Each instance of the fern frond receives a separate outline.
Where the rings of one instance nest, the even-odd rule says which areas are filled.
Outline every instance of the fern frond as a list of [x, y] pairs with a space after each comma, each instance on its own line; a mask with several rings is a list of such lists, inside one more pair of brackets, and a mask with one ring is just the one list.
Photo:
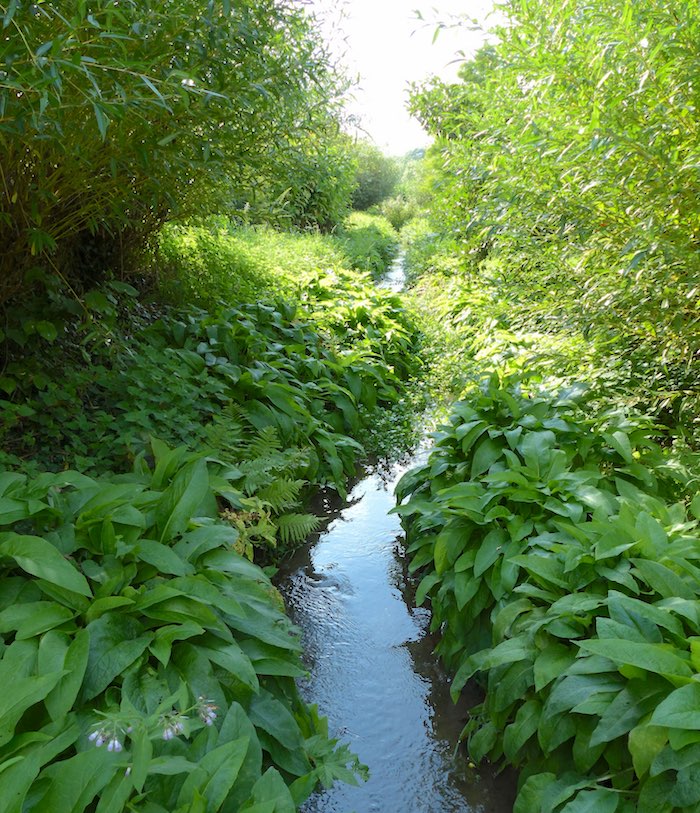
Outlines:
[[291, 508], [297, 505], [300, 492], [306, 481], [302, 480], [293, 480], [286, 478], [279, 478], [257, 492], [257, 497], [267, 504], [273, 512], [278, 514], [284, 510]]
[[277, 427], [269, 426], [260, 430], [254, 438], [246, 445], [244, 455], [251, 458], [266, 457], [281, 450], [281, 444]]
[[239, 411], [233, 403], [225, 410], [215, 417], [205, 428], [205, 435], [208, 444], [218, 455], [230, 458], [239, 456], [243, 445], [243, 426], [240, 419]]
[[297, 545], [304, 541], [310, 534], [317, 530], [321, 522], [320, 518], [310, 514], [290, 513], [278, 517], [275, 521], [277, 526], [279, 539], [284, 545]]

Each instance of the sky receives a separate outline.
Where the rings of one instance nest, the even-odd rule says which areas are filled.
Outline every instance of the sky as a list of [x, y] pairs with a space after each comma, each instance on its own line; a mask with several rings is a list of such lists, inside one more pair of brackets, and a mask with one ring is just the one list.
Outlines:
[[[457, 14], [484, 20], [491, 7], [491, 0], [368, 0], [314, 0], [313, 7], [322, 20], [324, 33], [336, 55], [341, 57], [351, 76], [359, 76], [360, 82], [348, 107], [350, 112], [360, 116], [369, 137], [388, 154], [400, 155], [429, 143], [429, 139], [418, 123], [405, 110], [409, 82], [422, 80], [433, 73], [449, 80], [456, 77], [458, 61], [473, 53], [484, 41], [484, 31], [471, 31], [467, 26], [442, 28], [433, 43], [437, 20], [453, 23]], [[418, 9], [422, 15], [423, 22], [415, 16]]]

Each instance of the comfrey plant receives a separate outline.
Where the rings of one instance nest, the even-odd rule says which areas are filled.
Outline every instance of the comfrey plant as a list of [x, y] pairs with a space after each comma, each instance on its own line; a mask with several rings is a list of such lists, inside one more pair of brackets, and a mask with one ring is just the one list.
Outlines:
[[195, 712], [195, 721], [206, 726], [212, 726], [217, 716], [218, 705], [200, 695], [194, 705], [184, 711], [173, 708], [158, 715], [140, 719], [130, 718], [118, 712], [114, 713], [96, 712], [104, 719], [94, 725], [87, 739], [97, 747], [107, 746], [107, 751], [118, 753], [123, 750], [126, 738], [134, 732], [135, 728], [142, 728], [152, 740], [159, 737], [166, 742], [180, 736], [188, 737], [192, 731], [189, 714]]
[[237, 530], [219, 519], [220, 503], [235, 495], [224, 465], [154, 442], [152, 469], [139, 457], [131, 474], [98, 480], [70, 471], [43, 475], [31, 481], [21, 474], [0, 473], [0, 738], [1, 813], [48, 809], [54, 813], [116, 813], [135, 808], [147, 794], [149, 813], [261, 809], [292, 811], [320, 784], [329, 785], [336, 779], [354, 781], [359, 764], [349, 751], [328, 738], [326, 723], [300, 699], [294, 679], [306, 674], [300, 660], [299, 633], [286, 616], [276, 591], [262, 570], [236, 551]]

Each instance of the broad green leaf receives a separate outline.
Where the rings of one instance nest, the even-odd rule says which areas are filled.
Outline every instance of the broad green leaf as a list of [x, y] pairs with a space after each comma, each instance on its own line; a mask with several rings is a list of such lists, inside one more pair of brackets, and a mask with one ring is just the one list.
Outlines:
[[0, 534], [0, 556], [5, 556], [13, 558], [19, 567], [28, 573], [52, 583], [85, 596], [92, 597], [92, 592], [84, 576], [50, 543], [39, 537], [6, 532]]
[[591, 735], [590, 744], [594, 746], [601, 743], [609, 742], [629, 732], [648, 714], [652, 711], [666, 692], [666, 688], [663, 684], [659, 686], [653, 680], [649, 686], [646, 681], [642, 683], [631, 681], [614, 699], [605, 710], [601, 717], [598, 725]]
[[46, 698], [49, 692], [57, 685], [63, 674], [60, 670], [44, 675], [25, 677], [4, 685], [3, 690], [0, 694], [0, 747], [11, 740], [14, 734], [15, 726], [27, 709]]
[[255, 668], [248, 657], [234, 641], [228, 643], [218, 642], [214, 645], [200, 646], [200, 650], [209, 660], [223, 668], [254, 691], [258, 692], [259, 684]]
[[700, 729], [700, 683], [694, 682], [672, 691], [666, 699], [661, 702], [653, 713], [650, 722], [653, 726], [664, 726], [672, 728], [687, 729], [695, 731]]
[[484, 437], [479, 443], [472, 458], [471, 471], [471, 478], [474, 479], [488, 470], [495, 461], [502, 456], [502, 444], [498, 441], [494, 440], [489, 437]]
[[37, 809], [49, 811], [53, 813], [82, 813], [111, 780], [117, 771], [124, 772], [114, 755], [105, 748], [91, 748], [66, 760], [54, 763], [42, 772], [41, 777], [49, 783], [44, 794], [37, 804]]
[[478, 577], [484, 573], [503, 553], [508, 538], [505, 532], [499, 528], [495, 528], [486, 535], [477, 550], [474, 566], [474, 575]]
[[277, 770], [270, 767], [256, 783], [253, 788], [252, 797], [257, 804], [249, 808], [245, 807], [241, 809], [247, 813], [262, 813], [263, 810], [268, 810], [263, 806], [268, 803], [273, 805], [269, 810], [275, 813], [295, 813], [296, 807], [289, 790]]
[[537, 730], [541, 713], [541, 703], [536, 698], [531, 698], [518, 708], [514, 722], [507, 726], [504, 733], [504, 751], [509, 760], [516, 760], [519, 749], [534, 735]]
[[679, 598], [691, 600], [696, 599], [696, 593], [689, 584], [673, 571], [661, 563], [647, 559], [633, 559], [636, 571], [640, 574], [649, 586], [664, 598]]
[[415, 600], [416, 607], [423, 604], [430, 590], [441, 581], [441, 577], [438, 573], [434, 572], [423, 577], [416, 591]]
[[87, 667], [89, 652], [90, 637], [87, 629], [81, 629], [76, 632], [65, 653], [61, 667], [65, 673], [56, 686], [45, 699], [46, 706], [52, 719], [58, 721], [72, 709], [80, 690]]
[[165, 542], [182, 533], [209, 491], [209, 481], [207, 465], [202, 458], [183, 467], [175, 476], [172, 482], [163, 494], [156, 507], [155, 519], [161, 542]]
[[54, 602], [40, 601], [14, 605], [0, 612], [0, 633], [15, 632], [15, 640], [28, 639], [71, 621], [75, 617], [75, 613], [65, 607]]
[[82, 694], [83, 700], [90, 700], [106, 689], [114, 679], [118, 676], [142, 654], [153, 638], [153, 633], [145, 633], [142, 626], [131, 618], [113, 613], [108, 613], [86, 626], [90, 637], [89, 654]]
[[153, 746], [148, 733], [145, 727], [139, 727], [132, 735], [132, 760], [131, 781], [135, 789], [139, 792], [141, 792], [149, 772], [152, 756], [153, 758]]
[[557, 779], [554, 773], [540, 773], [529, 777], [525, 782], [517, 796], [513, 810], [513, 813], [532, 813], [543, 810], [542, 803], [544, 791]]
[[155, 633], [155, 638], [149, 646], [150, 650], [161, 663], [166, 666], [170, 659], [171, 650], [173, 642], [177, 640], [183, 640], [204, 634], [204, 628], [192, 622], [186, 622], [182, 624], [163, 626], [157, 629]]
[[247, 737], [242, 737], [226, 743], [206, 753], [199, 761], [197, 768], [189, 774], [180, 791], [177, 804], [186, 806], [198, 793], [206, 801], [205, 810], [209, 813], [214, 813], [220, 809], [236, 780], [248, 749], [249, 741]]
[[606, 657], [618, 664], [630, 665], [662, 675], [676, 675], [690, 677], [692, 672], [688, 661], [671, 649], [669, 645], [661, 644], [648, 644], [620, 639], [592, 639], [578, 642], [579, 647], [585, 651]]
[[137, 558], [157, 568], [160, 573], [185, 576], [194, 572], [193, 566], [179, 556], [167, 545], [149, 539], [140, 539], [136, 547], [135, 552]]
[[618, 805], [621, 799], [620, 794], [613, 790], [606, 788], [597, 788], [593, 790], [582, 790], [578, 792], [576, 796], [561, 809], [561, 813], [613, 813], [618, 809]]
[[575, 659], [575, 653], [568, 647], [560, 644], [552, 643], [542, 650], [535, 660], [534, 665], [535, 688], [538, 693], [546, 686], [565, 672]]
[[664, 727], [647, 724], [635, 727], [629, 734], [628, 745], [637, 777], [641, 778], [646, 774], [655, 758], [662, 750], [668, 741], [668, 730]]
[[253, 697], [248, 714], [251, 721], [256, 726], [269, 734], [291, 751], [301, 748], [301, 733], [298, 725], [288, 708], [266, 691], [262, 690], [259, 694]]

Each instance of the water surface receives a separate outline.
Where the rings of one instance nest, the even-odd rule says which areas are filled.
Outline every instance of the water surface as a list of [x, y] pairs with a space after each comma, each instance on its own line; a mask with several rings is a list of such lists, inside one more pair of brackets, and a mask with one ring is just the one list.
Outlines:
[[370, 472], [357, 484], [316, 543], [298, 551], [282, 572], [279, 583], [293, 618], [302, 628], [310, 678], [302, 684], [302, 694], [328, 717], [331, 735], [347, 742], [370, 769], [370, 780], [357, 788], [341, 784], [312, 798], [303, 809], [308, 813], [504, 813], [512, 811], [513, 780], [470, 768], [462, 747], [455, 757], [458, 736], [466, 719], [466, 709], [454, 706], [449, 697], [449, 683], [432, 652], [433, 643], [427, 633], [429, 618], [427, 609], [412, 609], [408, 600], [412, 587], [406, 583], [399, 518], [388, 513], [394, 504], [393, 488], [402, 471], [397, 468], [390, 476]]

